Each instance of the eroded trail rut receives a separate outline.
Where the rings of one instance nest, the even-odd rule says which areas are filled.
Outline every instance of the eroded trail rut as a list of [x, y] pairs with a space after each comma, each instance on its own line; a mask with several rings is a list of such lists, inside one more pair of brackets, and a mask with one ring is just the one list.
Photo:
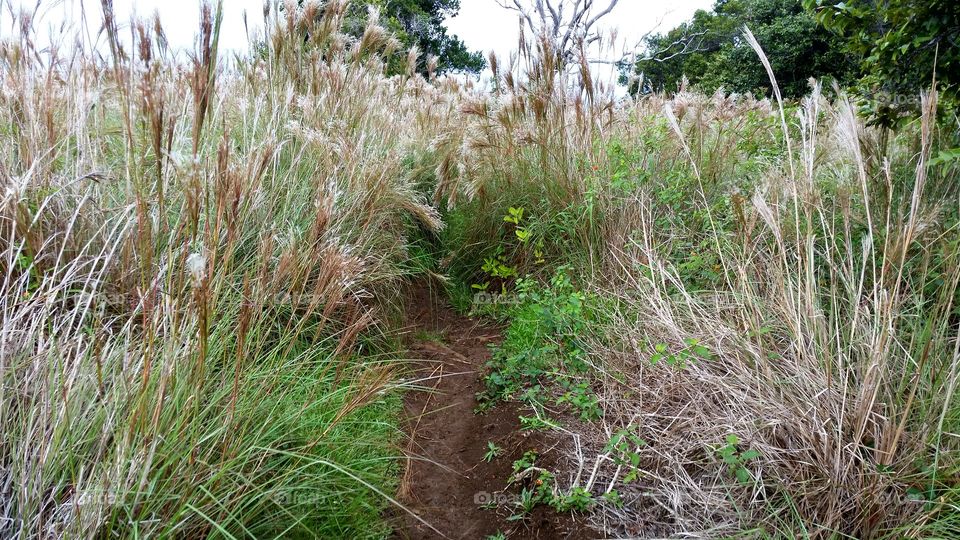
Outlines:
[[[422, 390], [408, 392], [404, 400], [405, 428], [408, 435], [407, 464], [398, 496], [400, 501], [418, 516], [420, 521], [407, 513], [399, 515], [394, 537], [404, 539], [450, 538], [479, 539], [502, 532], [509, 538], [533, 538], [554, 539], [595, 537], [586, 526], [568, 515], [537, 509], [522, 520], [507, 520], [511, 512], [508, 504], [496, 509], [484, 504], [495, 498], [502, 500], [510, 496], [504, 493], [514, 460], [519, 459], [526, 450], [540, 449], [540, 434], [520, 431], [516, 404], [502, 404], [483, 414], [474, 414], [477, 406], [476, 394], [483, 389], [481, 375], [490, 355], [490, 346], [502, 338], [499, 329], [478, 319], [460, 316], [427, 288], [415, 292], [408, 306], [409, 354], [415, 361], [413, 374]], [[484, 459], [490, 441], [504, 450], [500, 456], [488, 462]]]

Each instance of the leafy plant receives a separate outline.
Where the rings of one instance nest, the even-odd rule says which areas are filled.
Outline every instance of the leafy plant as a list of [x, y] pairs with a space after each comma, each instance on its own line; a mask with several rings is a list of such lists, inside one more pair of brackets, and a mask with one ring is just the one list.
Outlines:
[[483, 457], [484, 461], [489, 462], [498, 457], [502, 454], [504, 450], [491, 441], [488, 441], [487, 446], [487, 450]]
[[566, 390], [561, 397], [556, 400], [558, 404], [568, 403], [576, 409], [583, 420], [592, 420], [599, 419], [603, 414], [598, 397], [591, 387], [589, 383], [585, 381], [579, 382], [571, 382], [566, 378], [560, 378], [560, 386]]
[[595, 504], [592, 494], [587, 490], [581, 487], [573, 487], [569, 493], [561, 493], [557, 487], [555, 475], [544, 469], [537, 467], [536, 462], [538, 456], [535, 451], [527, 451], [522, 458], [513, 463], [513, 472], [508, 482], [512, 484], [529, 480], [521, 489], [517, 507], [519, 512], [508, 519], [515, 520], [521, 519], [538, 505], [543, 504], [548, 505], [560, 512], [565, 512], [575, 510], [583, 512]]
[[539, 455], [537, 451], [533, 450], [525, 451], [520, 459], [514, 461], [512, 465], [513, 477], [515, 477], [523, 471], [533, 467]]
[[489, 279], [481, 284], [476, 283], [471, 285], [474, 290], [483, 291], [487, 291], [491, 283], [499, 283], [501, 294], [507, 294], [507, 284], [509, 280], [517, 275], [516, 268], [510, 264], [504, 254], [503, 246], [498, 246], [494, 254], [484, 258], [481, 270]]
[[711, 358], [711, 353], [707, 348], [700, 344], [699, 340], [692, 338], [685, 338], [684, 342], [685, 346], [675, 352], [671, 352], [667, 344], [661, 343], [654, 345], [654, 353], [650, 358], [651, 365], [662, 361], [671, 366], [680, 368], [684, 368], [689, 364], [702, 359], [707, 360]]
[[582, 512], [587, 510], [595, 504], [594, 498], [591, 493], [582, 487], [576, 487], [566, 494], [561, 494], [557, 496], [552, 500], [551, 504], [557, 511], [564, 512], [573, 510]]
[[503, 219], [504, 222], [513, 223], [514, 225], [518, 225], [523, 217], [524, 209], [521, 207], [517, 208], [511, 207], [508, 209], [508, 213]]
[[639, 477], [641, 457], [639, 453], [639, 449], [647, 446], [647, 442], [641, 438], [629, 428], [624, 428], [617, 431], [605, 445], [603, 451], [612, 454], [613, 461], [618, 465], [627, 467], [628, 471], [622, 480], [627, 483], [634, 481]]
[[520, 414], [519, 419], [521, 430], [538, 431], [542, 431], [554, 429], [558, 426], [558, 424], [548, 419], [537, 416], [529, 417]]
[[716, 451], [730, 471], [741, 484], [751, 484], [754, 480], [754, 476], [746, 464], [760, 456], [760, 453], [752, 449], [742, 451], [737, 447], [740, 443], [739, 439], [735, 434], [731, 434], [726, 437], [726, 445], [719, 447]]
[[[585, 305], [586, 295], [575, 290], [565, 268], [561, 267], [545, 287], [531, 279], [519, 279], [516, 286], [517, 303], [506, 312], [511, 322], [504, 341], [494, 352], [493, 359], [488, 363], [489, 372], [485, 377], [486, 390], [480, 394], [481, 405], [488, 407], [492, 401], [517, 398], [540, 411], [544, 400], [551, 400], [554, 405], [570, 407], [586, 421], [600, 418], [603, 412], [598, 399], [589, 382], [589, 371], [580, 342], [584, 335], [590, 312]], [[539, 418], [521, 418], [524, 428], [542, 429], [551, 425]]]
[[603, 499], [607, 502], [611, 504], [616, 508], [623, 508], [624, 503], [618, 491], [614, 489], [603, 494]]

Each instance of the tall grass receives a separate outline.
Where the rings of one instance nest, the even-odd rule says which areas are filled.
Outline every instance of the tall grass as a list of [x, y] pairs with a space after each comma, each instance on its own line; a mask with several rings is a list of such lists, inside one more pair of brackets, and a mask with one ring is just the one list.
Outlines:
[[354, 41], [339, 33], [346, 3], [264, 9], [266, 33], [252, 55], [227, 63], [217, 49], [221, 6], [203, 5], [196, 49], [185, 58], [167, 48], [160, 21], [134, 21], [127, 31], [104, 0], [105, 43], [64, 40], [48, 46], [35, 44], [31, 15], [20, 15], [18, 35], [0, 45], [3, 90], [0, 111], [0, 177], [3, 182], [0, 307], [2, 312], [0, 426], [0, 537], [383, 536], [388, 529], [379, 516], [394, 490], [397, 400], [394, 355], [384, 324], [399, 303], [398, 286], [406, 271], [408, 233], [439, 228], [437, 214], [417, 191], [407, 158], [430, 140], [418, 130], [430, 116], [420, 104], [436, 91], [419, 77], [385, 78], [381, 55], [396, 44], [372, 17], [362, 39]]
[[[577, 424], [571, 448], [572, 479], [598, 495], [616, 489], [625, 504], [608, 506], [597, 526], [628, 536], [920, 537], [956, 534], [959, 407], [954, 398], [960, 361], [958, 331], [960, 264], [960, 229], [956, 165], [930, 165], [932, 151], [958, 142], [949, 122], [937, 124], [936, 90], [923, 95], [923, 117], [893, 136], [865, 126], [839, 89], [828, 100], [816, 84], [801, 103], [758, 101], [748, 96], [704, 96], [683, 89], [670, 98], [654, 95], [618, 103], [571, 75], [588, 67], [555, 72], [549, 41], [526, 49], [535, 60], [522, 72], [501, 73], [500, 93], [465, 102], [447, 161], [460, 164], [457, 182], [440, 180], [440, 189], [452, 189], [449, 233], [457, 260], [468, 283], [482, 281], [481, 261], [492, 254], [518, 274], [547, 275], [558, 264], [570, 265], [599, 316], [575, 346], [591, 351], [592, 385], [604, 405], [603, 421]], [[625, 429], [648, 443], [630, 450], [634, 465], [606, 443]], [[514, 238], [515, 225], [502, 219], [510, 207], [523, 206], [528, 239]], [[710, 360], [654, 363], [668, 354], [695, 359], [692, 349], [709, 351]], [[586, 461], [580, 447], [584, 439], [598, 453]], [[749, 457], [733, 467], [723, 454]]]
[[[927, 98], [918, 147], [909, 135], [897, 140], [872, 171], [862, 151], [875, 136], [860, 123], [843, 97], [829, 105], [815, 88], [794, 117], [800, 136], [794, 173], [783, 163], [760, 181], [743, 212], [743, 229], [736, 231], [712, 230], [723, 277], [718, 287], [697, 291], [649, 240], [656, 225], [647, 220], [633, 254], [617, 253], [623, 280], [599, 285], [603, 293], [621, 298], [611, 331], [626, 333], [626, 349], [600, 345], [608, 361], [634, 374], [626, 384], [612, 384], [610, 399], [629, 391], [650, 397], [616, 405], [620, 417], [634, 422], [651, 447], [640, 451], [656, 479], [653, 493], [680, 503], [659, 515], [674, 528], [714, 533], [753, 527], [780, 536], [836, 537], [927, 536], [930, 528], [953, 519], [957, 511], [957, 405], [953, 400], [959, 363], [957, 334], [958, 232], [955, 189], [926, 189], [935, 93]], [[712, 350], [712, 358], [677, 370], [648, 364], [656, 343], [681, 351], [694, 339]], [[740, 451], [755, 450], [760, 456], [750, 463], [750, 482], [732, 482], [715, 452], [730, 434], [739, 438]], [[868, 185], [873, 174], [888, 181], [875, 191]], [[643, 208], [653, 203], [642, 196], [636, 203]], [[951, 175], [936, 175], [938, 182], [950, 182]]]
[[[957, 536], [960, 412], [955, 396], [960, 367], [960, 216], [957, 163], [930, 161], [937, 149], [958, 145], [955, 119], [937, 121], [936, 88], [923, 96], [924, 115], [896, 134], [865, 126], [840, 90], [825, 93], [816, 85], [800, 104], [681, 89], [673, 95], [615, 99], [610, 87], [593, 80], [585, 53], [568, 66], [548, 38], [523, 38], [512, 66], [491, 57], [495, 86], [488, 94], [448, 79], [416, 76], [417, 50], [409, 51], [407, 72], [387, 77], [385, 63], [399, 46], [373, 13], [359, 38], [343, 34], [348, 2], [268, 5], [251, 53], [230, 58], [219, 50], [220, 6], [203, 6], [196, 48], [187, 57], [168, 50], [159, 21], [115, 21], [110, 0], [103, 0], [105, 27], [101, 42], [62, 40], [38, 46], [30, 14], [17, 18], [18, 36], [1, 44], [0, 239], [0, 380], [0, 536], [380, 537], [390, 533], [381, 516], [396, 487], [398, 354], [392, 337], [404, 280], [419, 271], [444, 271], [461, 290], [488, 280], [509, 293], [523, 275], [525, 298], [563, 299], [550, 309], [518, 312], [558, 318], [529, 335], [541, 340], [568, 318], [576, 318], [577, 333], [545, 351], [576, 356], [590, 371], [571, 374], [600, 399], [601, 420], [566, 421], [562, 437], [574, 435], [568, 477], [595, 496], [617, 492], [593, 517], [605, 534], [634, 536], [881, 537]], [[537, 293], [536, 279], [567, 268], [561, 296]], [[627, 449], [607, 443], [624, 429], [646, 442]], [[671, 353], [692, 361], [653, 363]]]

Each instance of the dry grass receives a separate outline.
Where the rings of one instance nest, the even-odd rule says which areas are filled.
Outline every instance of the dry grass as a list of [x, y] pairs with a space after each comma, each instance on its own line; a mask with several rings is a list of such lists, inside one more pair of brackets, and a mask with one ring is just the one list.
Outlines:
[[[864, 127], [843, 98], [827, 104], [815, 89], [793, 118], [801, 137], [796, 164], [780, 166], [764, 176], [740, 216], [742, 227], [733, 235], [711, 227], [724, 280], [717, 290], [692, 290], [656, 242], [655, 202], [643, 194], [630, 202], [634, 209], [629, 225], [642, 231], [631, 244], [614, 238], [610, 257], [617, 271], [595, 280], [598, 296], [616, 299], [607, 338], [596, 344], [597, 363], [626, 377], [606, 379], [602, 396], [608, 405], [607, 426], [593, 430], [594, 441], [608, 440], [617, 429], [629, 428], [650, 444], [638, 448], [640, 481], [624, 487], [616, 479], [627, 471], [608, 465], [597, 482], [630, 494], [625, 509], [611, 509], [604, 525], [628, 534], [712, 537], [731, 534], [788, 537], [918, 537], [938, 533], [933, 527], [956, 513], [955, 477], [960, 449], [945, 422], [955, 425], [957, 405], [952, 401], [960, 358], [954, 319], [959, 275], [956, 222], [943, 226], [942, 216], [955, 215], [956, 202], [925, 192], [935, 95], [927, 96], [919, 151], [896, 140], [879, 170], [870, 171], [861, 148], [876, 136]], [[657, 344], [675, 352], [689, 350], [692, 339], [708, 348], [713, 356], [681, 367], [649, 363]], [[747, 463], [751, 480], [738, 482], [719, 451], [734, 434], [738, 453], [754, 450], [760, 455]], [[892, 170], [902, 163], [915, 164], [915, 172], [900, 192], [893, 194]], [[867, 184], [874, 175], [885, 175], [892, 200], [873, 202], [880, 193]], [[941, 283], [933, 292], [923, 288], [930, 277]]]
[[[893, 138], [865, 126], [840, 91], [826, 100], [817, 85], [801, 104], [758, 101], [748, 96], [704, 96], [682, 90], [670, 99], [655, 95], [619, 104], [559, 75], [548, 75], [549, 46], [540, 44], [527, 71], [502, 73], [499, 93], [465, 101], [451, 153], [439, 174], [441, 189], [454, 189], [465, 208], [452, 216], [466, 223], [457, 241], [474, 249], [458, 256], [468, 282], [483, 280], [475, 253], [497, 254], [520, 273], [543, 273], [531, 252], [548, 251], [546, 268], [571, 262], [599, 312], [596, 335], [585, 343], [599, 380], [593, 385], [605, 409], [603, 422], [571, 425], [558, 436], [573, 435], [569, 479], [598, 495], [617, 489], [625, 506], [606, 504], [596, 524], [610, 534], [631, 536], [880, 537], [947, 535], [956, 527], [958, 459], [956, 385], [960, 359], [956, 320], [960, 266], [956, 169], [926, 166], [939, 137], [948, 145], [951, 134], [936, 125], [936, 92], [924, 96], [924, 117]], [[692, 350], [692, 340], [710, 350], [711, 358], [677, 366], [649, 361], [660, 348], [676, 354]], [[532, 240], [518, 242], [501, 220], [508, 207], [523, 206]], [[648, 443], [633, 449], [638, 465], [604, 446], [624, 428]], [[722, 456], [726, 446], [747, 457], [748, 482]], [[460, 170], [459, 183], [447, 178], [449, 170]], [[634, 483], [623, 482], [631, 471], [640, 476]]]
[[[266, 11], [268, 49], [228, 65], [218, 59], [219, 7], [203, 6], [197, 49], [184, 61], [166, 48], [158, 21], [133, 22], [132, 47], [105, 0], [107, 59], [88, 42], [35, 45], [30, 15], [21, 16], [21, 35], [0, 45], [3, 77], [0, 178], [3, 184], [0, 307], [3, 314], [0, 419], [5, 435], [0, 456], [0, 533], [3, 537], [188, 536], [299, 533], [374, 536], [384, 533], [378, 514], [390, 490], [392, 425], [394, 369], [383, 340], [382, 316], [394, 309], [407, 258], [406, 235], [420, 227], [433, 231], [441, 226], [437, 213], [419, 193], [405, 158], [423, 150], [431, 138], [420, 129], [441, 114], [422, 107], [441, 93], [419, 78], [386, 78], [381, 55], [394, 44], [373, 19], [363, 39], [354, 42], [338, 32], [343, 3], [330, 4], [322, 17], [309, 8]], [[303, 44], [303, 30], [315, 43]]]
[[[864, 127], [843, 96], [829, 104], [815, 88], [793, 117], [797, 149], [762, 178], [740, 216], [741, 227], [732, 234], [711, 223], [710, 229], [724, 280], [716, 290], [692, 290], [658, 245], [651, 198], [641, 195], [631, 201], [641, 232], [626, 250], [615, 240], [610, 255], [618, 272], [595, 281], [598, 296], [616, 299], [608, 339], [596, 344], [597, 363], [627, 375], [621, 382], [609, 378], [603, 393], [615, 424], [635, 430], [650, 445], [637, 449], [642, 465], [639, 485], [626, 488], [637, 504], [613, 511], [614, 521], [632, 533], [713, 537], [753, 528], [756, 535], [828, 537], [922, 536], [941, 533], [931, 527], [957, 512], [955, 484], [959, 448], [952, 432], [958, 410], [953, 398], [960, 363], [955, 316], [960, 267], [958, 260], [955, 192], [930, 188], [927, 163], [933, 143], [936, 93], [924, 96], [925, 112], [918, 125], [919, 141], [907, 135], [893, 141], [883, 158], [870, 162], [863, 152], [879, 135]], [[657, 343], [674, 352], [690, 349], [691, 339], [709, 348], [713, 357], [680, 367], [649, 363]], [[739, 453], [754, 449], [760, 456], [749, 461], [750, 482], [734, 482], [718, 451], [735, 434]], [[602, 478], [604, 485], [615, 486], [616, 474]], [[682, 141], [685, 129], [674, 120], [674, 129]], [[882, 191], [870, 183], [885, 179]], [[612, 436], [611, 425], [597, 439]]]

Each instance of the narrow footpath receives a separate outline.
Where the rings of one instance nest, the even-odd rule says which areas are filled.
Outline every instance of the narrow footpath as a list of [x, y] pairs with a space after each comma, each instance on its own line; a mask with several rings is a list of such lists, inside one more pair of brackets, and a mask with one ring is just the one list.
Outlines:
[[[484, 366], [490, 357], [490, 346], [502, 339], [499, 329], [478, 319], [460, 315], [447, 305], [445, 299], [425, 287], [414, 293], [408, 305], [409, 355], [414, 361], [412, 376], [423, 389], [407, 392], [404, 401], [407, 461], [398, 496], [399, 501], [423, 521], [403, 512], [395, 512], [397, 524], [394, 539], [482, 539], [501, 533], [511, 539], [566, 539], [595, 538], [597, 534], [569, 514], [559, 514], [541, 506], [522, 519], [506, 519], [513, 514], [511, 500], [516, 496], [504, 491], [514, 462], [530, 449], [547, 455], [551, 450], [543, 448], [544, 434], [520, 430], [517, 405], [511, 403], [501, 404], [483, 414], [474, 414], [477, 406], [476, 394], [483, 389], [482, 375]], [[502, 449], [498, 457], [486, 461], [489, 442]]]

